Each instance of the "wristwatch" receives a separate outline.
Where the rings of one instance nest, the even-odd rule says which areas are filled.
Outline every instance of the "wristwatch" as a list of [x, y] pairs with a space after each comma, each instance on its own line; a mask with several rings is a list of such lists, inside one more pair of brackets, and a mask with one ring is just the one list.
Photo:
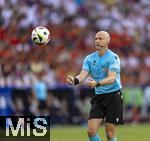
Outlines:
[[98, 82], [100, 81], [97, 81], [96, 86], [97, 87], [102, 85]]

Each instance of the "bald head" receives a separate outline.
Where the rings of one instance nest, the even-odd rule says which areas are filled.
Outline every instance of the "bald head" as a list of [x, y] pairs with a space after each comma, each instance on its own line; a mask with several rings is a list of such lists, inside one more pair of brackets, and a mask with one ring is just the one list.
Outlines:
[[95, 45], [98, 50], [102, 50], [106, 48], [107, 48], [110, 42], [110, 34], [109, 36], [108, 32], [104, 31], [100, 31], [96, 33], [95, 38]]
[[100, 31], [96, 33], [96, 36], [100, 37], [108, 41], [109, 44], [110, 41], [110, 34], [109, 36], [108, 32], [104, 31]]

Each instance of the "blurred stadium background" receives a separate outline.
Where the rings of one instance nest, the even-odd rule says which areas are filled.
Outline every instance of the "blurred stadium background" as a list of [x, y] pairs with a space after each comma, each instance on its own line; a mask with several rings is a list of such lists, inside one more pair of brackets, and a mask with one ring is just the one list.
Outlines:
[[[86, 87], [80, 86], [76, 87], [72, 87], [66, 84], [64, 79], [67, 74], [75, 75], [80, 71], [84, 57], [89, 53], [94, 51], [94, 36], [97, 30], [105, 30], [109, 32], [111, 36], [111, 43], [110, 48], [120, 56], [122, 72], [121, 74], [123, 87], [124, 101], [124, 119], [128, 126], [120, 127], [120, 140], [126, 140], [147, 141], [149, 136], [147, 132], [150, 124], [140, 125], [143, 123], [150, 123], [150, 41], [150, 0], [0, 0], [0, 115], [51, 115], [52, 136], [52, 141], [56, 141], [62, 129], [61, 125], [70, 127], [63, 127], [63, 131], [71, 132], [71, 128], [75, 132], [80, 130], [79, 134], [72, 134], [74, 139], [87, 140], [85, 132], [81, 127], [85, 127], [90, 107], [89, 101], [94, 91]], [[51, 31], [51, 39], [48, 45], [44, 47], [38, 47], [33, 44], [30, 37], [32, 29], [40, 25], [45, 26]], [[134, 138], [130, 137], [129, 131], [134, 134], [139, 134], [140, 132], [146, 139]], [[70, 141], [67, 134], [66, 133], [63, 141]], [[131, 127], [131, 125], [138, 125], [138, 131]], [[129, 138], [125, 139], [124, 134]], [[73, 126], [79, 125], [78, 128]], [[79, 139], [81, 135], [83, 138]]]

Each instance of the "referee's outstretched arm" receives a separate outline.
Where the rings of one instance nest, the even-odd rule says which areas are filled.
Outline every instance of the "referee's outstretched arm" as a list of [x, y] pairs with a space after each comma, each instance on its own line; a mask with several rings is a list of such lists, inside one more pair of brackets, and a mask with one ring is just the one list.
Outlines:
[[87, 72], [89, 71], [83, 70], [82, 70], [79, 75], [78, 75], [75, 77], [71, 76], [67, 76], [66, 78], [66, 82], [67, 82], [72, 85], [76, 85], [80, 83], [83, 83], [87, 77], [89, 73]]

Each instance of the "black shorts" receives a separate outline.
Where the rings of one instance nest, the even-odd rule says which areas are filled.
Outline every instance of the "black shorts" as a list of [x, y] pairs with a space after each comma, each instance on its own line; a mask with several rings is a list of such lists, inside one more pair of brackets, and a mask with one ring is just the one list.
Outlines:
[[110, 93], [106, 94], [95, 94], [91, 101], [91, 108], [90, 112], [89, 119], [97, 118], [101, 118], [105, 119], [105, 122], [107, 122], [115, 124], [123, 124], [123, 96], [120, 90]]

